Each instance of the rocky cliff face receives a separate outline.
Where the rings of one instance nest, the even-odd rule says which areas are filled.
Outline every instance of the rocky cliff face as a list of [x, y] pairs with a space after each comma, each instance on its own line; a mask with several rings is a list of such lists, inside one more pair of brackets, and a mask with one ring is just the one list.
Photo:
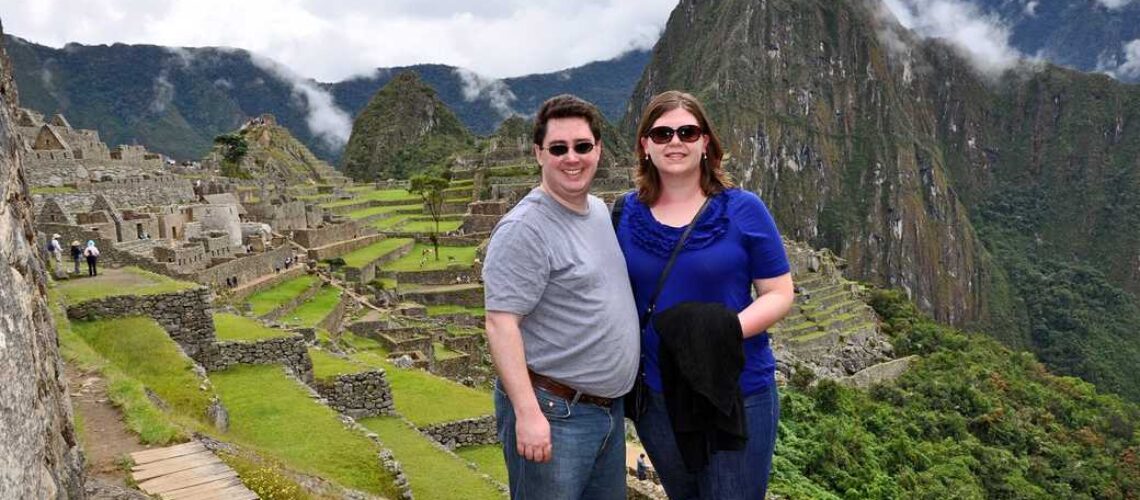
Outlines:
[[474, 144], [474, 139], [458, 119], [438, 98], [433, 89], [425, 84], [415, 73], [405, 72], [395, 77], [376, 94], [356, 118], [343, 158], [343, 173], [359, 181], [383, 180], [390, 178], [406, 178], [425, 169], [436, 167], [442, 172], [450, 155]]
[[0, 491], [5, 498], [83, 498], [82, 460], [80, 456], [53, 323], [46, 302], [45, 273], [33, 227], [33, 213], [24, 174], [18, 157], [12, 120], [18, 98], [8, 57], [0, 49], [0, 378], [3, 382], [3, 403], [0, 407]]

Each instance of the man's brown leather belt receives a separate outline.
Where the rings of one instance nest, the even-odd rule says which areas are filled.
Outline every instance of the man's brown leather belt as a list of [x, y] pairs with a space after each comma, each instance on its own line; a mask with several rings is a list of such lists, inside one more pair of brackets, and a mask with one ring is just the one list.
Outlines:
[[614, 399], [588, 395], [540, 374], [528, 370], [533, 386], [542, 388], [556, 396], [568, 400], [582, 402], [604, 407], [610, 407]]

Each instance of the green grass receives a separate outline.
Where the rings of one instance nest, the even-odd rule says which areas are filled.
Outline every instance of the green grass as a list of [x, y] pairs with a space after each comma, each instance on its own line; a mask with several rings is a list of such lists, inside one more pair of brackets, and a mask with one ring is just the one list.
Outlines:
[[413, 216], [406, 214], [395, 214], [393, 216], [372, 222], [370, 226], [377, 229], [384, 230], [389, 230], [409, 219]]
[[387, 189], [389, 190], [354, 191], [355, 197], [349, 200], [343, 200], [322, 204], [321, 206], [325, 208], [335, 208], [370, 201], [391, 201], [398, 200], [419, 201], [418, 195], [414, 195], [403, 189]]
[[319, 280], [316, 276], [306, 275], [288, 280], [273, 287], [253, 294], [247, 300], [254, 315], [261, 316], [269, 313], [298, 296]]
[[430, 316], [458, 314], [469, 314], [473, 316], [485, 316], [485, 309], [482, 307], [473, 308], [459, 305], [446, 304], [444, 305], [432, 305], [426, 306], [427, 314]]
[[303, 327], [314, 327], [328, 315], [336, 306], [340, 299], [341, 289], [331, 286], [324, 286], [313, 297], [300, 305], [285, 317], [281, 318], [282, 322]]
[[[345, 333], [341, 338], [360, 351], [352, 355], [353, 359], [369, 365], [385, 369], [393, 394], [394, 403], [398, 412], [418, 426], [422, 426], [492, 414], [493, 406], [490, 394], [417, 369], [402, 369], [394, 366], [385, 359], [387, 354], [377, 342]], [[448, 404], [440, 404], [444, 400]]]
[[360, 420], [361, 424], [379, 435], [384, 445], [393, 451], [397, 460], [401, 463], [416, 497], [426, 499], [441, 499], [461, 497], [467, 499], [502, 499], [502, 494], [492, 484], [467, 467], [464, 461], [437, 448], [427, 438], [398, 419], [391, 417], [373, 417]]
[[398, 205], [396, 206], [382, 206], [370, 207], [350, 212], [345, 215], [352, 219], [357, 220], [372, 216], [381, 214], [394, 213], [412, 208], [419, 209], [421, 205]]
[[308, 351], [313, 364], [313, 369], [314, 377], [321, 380], [330, 380], [339, 375], [344, 375], [357, 373], [368, 371], [369, 367], [338, 357], [326, 351], [317, 349], [310, 348]]
[[[435, 230], [435, 225], [434, 221], [414, 220], [405, 223], [394, 229], [402, 232], [421, 233], [429, 233]], [[462, 220], [441, 220], [439, 224], [439, 232], [444, 233], [457, 230], [462, 224]]]
[[456, 358], [462, 356], [462, 353], [449, 349], [442, 343], [438, 342], [433, 343], [433, 348], [435, 359], [440, 360], [444, 360]]
[[31, 188], [31, 194], [42, 194], [46, 195], [51, 194], [69, 194], [77, 192], [77, 188], [69, 186], [39, 186]]
[[[384, 265], [382, 269], [388, 271], [408, 271], [431, 270], [445, 270], [450, 262], [456, 262], [468, 266], [473, 266], [477, 247], [473, 246], [457, 247], [439, 246], [440, 255], [438, 261], [432, 255], [423, 261], [423, 266], [420, 265], [424, 250], [431, 250], [433, 246], [417, 243], [406, 256]], [[453, 261], [447, 257], [454, 257]]]
[[255, 320], [241, 316], [227, 313], [215, 313], [213, 317], [218, 341], [238, 341], [249, 342], [291, 336], [292, 334], [283, 330], [268, 327]]
[[482, 335], [485, 333], [484, 329], [477, 327], [458, 326], [458, 325], [449, 324], [445, 325], [445, 329], [450, 336], [457, 337], [476, 335]]
[[378, 447], [365, 437], [344, 427], [333, 410], [312, 400], [308, 392], [286, 376], [279, 365], [237, 366], [210, 376], [230, 414], [230, 429], [224, 437], [250, 446], [279, 460], [292, 469], [330, 479], [344, 486], [393, 498], [397, 497], [391, 478], [379, 466]]
[[495, 445], [486, 445], [466, 447], [455, 450], [455, 453], [466, 460], [475, 464], [481, 472], [488, 474], [493, 478], [504, 484], [508, 484], [508, 476], [502, 449], [501, 445], [493, 444]]
[[[210, 396], [208, 392], [200, 390], [201, 380], [194, 374], [191, 361], [184, 356], [176, 344], [153, 319], [146, 317], [128, 317], [105, 320], [72, 323], [72, 330], [98, 354], [124, 373], [149, 388], [174, 410], [182, 414], [198, 419], [204, 419]], [[109, 387], [109, 391], [121, 391], [123, 397], [129, 397], [133, 389], [125, 382], [121, 387]]]
[[[101, 356], [71, 329], [71, 325], [61, 307], [58, 300], [57, 294], [53, 293], [51, 306], [52, 314], [56, 324], [61, 354], [67, 360], [85, 370], [99, 372], [106, 381], [108, 396], [112, 403], [122, 412], [124, 421], [128, 428], [139, 436], [140, 441], [145, 444], [166, 445], [184, 441], [189, 437], [163, 413], [146, 395], [143, 384], [132, 378]], [[81, 422], [77, 413], [77, 433], [82, 436], [82, 430], [78, 428]]]
[[349, 253], [341, 257], [344, 260], [347, 267], [357, 268], [361, 268], [387, 254], [413, 241], [412, 239], [404, 238], [387, 238]]
[[58, 289], [71, 305], [112, 296], [133, 295], [154, 295], [182, 291], [197, 287], [195, 283], [179, 281], [134, 267], [127, 267], [113, 271], [105, 270], [99, 277], [72, 279], [57, 283]]

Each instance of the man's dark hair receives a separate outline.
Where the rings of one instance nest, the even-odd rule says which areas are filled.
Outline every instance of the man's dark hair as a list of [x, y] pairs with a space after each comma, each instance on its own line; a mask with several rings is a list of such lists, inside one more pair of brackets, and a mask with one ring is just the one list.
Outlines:
[[595, 141], [600, 140], [600, 131], [601, 115], [595, 106], [588, 102], [570, 94], [562, 94], [546, 100], [539, 109], [536, 115], [533, 132], [533, 141], [535, 145], [541, 146], [544, 141], [549, 120], [564, 118], [582, 118], [587, 122]]

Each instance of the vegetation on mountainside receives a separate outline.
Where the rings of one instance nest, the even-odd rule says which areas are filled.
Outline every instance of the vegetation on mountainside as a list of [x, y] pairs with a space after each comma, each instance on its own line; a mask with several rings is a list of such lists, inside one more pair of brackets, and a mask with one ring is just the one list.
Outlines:
[[249, 150], [249, 144], [242, 135], [238, 133], [222, 134], [214, 138], [214, 143], [218, 146], [222, 159], [220, 166], [222, 175], [228, 177], [246, 179], [252, 178], [251, 174], [241, 168], [241, 164]]
[[810, 388], [788, 388], [783, 391], [777, 453], [773, 466], [772, 492], [792, 498], [1127, 498], [1140, 489], [1140, 435], [1136, 435], [1140, 406], [1103, 393], [1079, 379], [1050, 375], [1032, 354], [1011, 352], [986, 335], [964, 333], [935, 323], [921, 314], [898, 292], [876, 292], [872, 302], [900, 355], [917, 354], [922, 356], [897, 383], [878, 386], [866, 392], [845, 387], [826, 380]]
[[474, 139], [463, 125], [437, 97], [434, 91], [410, 71], [398, 75], [376, 93], [354, 122], [352, 133], [344, 152], [342, 163], [346, 174], [359, 181], [383, 180], [392, 178], [405, 179], [420, 173], [446, 171], [452, 155], [474, 149]]

